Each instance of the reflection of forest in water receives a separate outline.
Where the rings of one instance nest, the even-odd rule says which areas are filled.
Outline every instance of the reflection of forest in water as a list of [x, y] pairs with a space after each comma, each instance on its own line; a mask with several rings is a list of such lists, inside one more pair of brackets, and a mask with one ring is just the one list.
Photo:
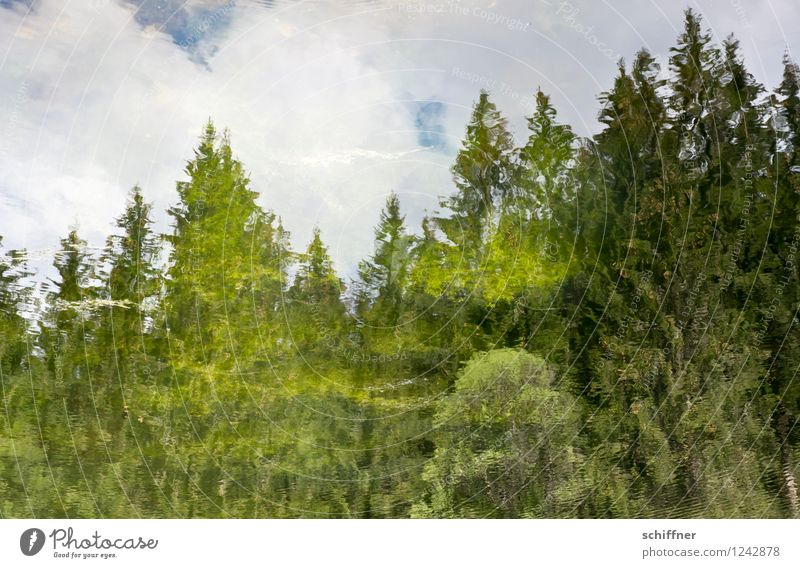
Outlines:
[[716, 47], [691, 11], [670, 61], [671, 79], [663, 81], [653, 57], [641, 50], [602, 96], [602, 131], [590, 140], [576, 138], [540, 91], [525, 140], [514, 140], [488, 93], [480, 93], [452, 170], [455, 189], [419, 229], [406, 227], [398, 195], [388, 197], [375, 233], [375, 249], [348, 286], [337, 276], [319, 230], [304, 252], [291, 251], [279, 217], [255, 204], [256, 195], [226, 136], [207, 124], [171, 210], [172, 232], [163, 238], [152, 231], [149, 204], [136, 187], [103, 251], [93, 254], [75, 230], [63, 239], [53, 261], [58, 277], [39, 300], [25, 285], [25, 253], [10, 251], [0, 265], [0, 350], [4, 407], [0, 433], [0, 511], [14, 517], [798, 517], [798, 417], [798, 216], [800, 109], [798, 69], [787, 57], [783, 82], [775, 93], [766, 93], [746, 70], [733, 38]]

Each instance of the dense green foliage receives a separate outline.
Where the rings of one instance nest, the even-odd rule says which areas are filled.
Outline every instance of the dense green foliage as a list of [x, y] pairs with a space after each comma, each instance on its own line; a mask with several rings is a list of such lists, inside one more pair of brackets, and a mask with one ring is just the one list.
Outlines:
[[647, 50], [620, 66], [611, 90], [600, 96], [602, 132], [584, 140], [559, 121], [548, 97], [539, 91], [524, 141], [517, 142], [487, 92], [480, 93], [452, 169], [455, 189], [417, 231], [406, 226], [399, 196], [390, 194], [375, 232], [375, 248], [348, 285], [336, 272], [319, 229], [304, 252], [293, 252], [279, 217], [261, 207], [229, 140], [209, 122], [178, 186], [170, 235], [154, 233], [150, 206], [136, 187], [101, 253], [94, 255], [74, 229], [61, 241], [43, 295], [31, 290], [22, 250], [0, 256], [0, 516], [16, 517], [798, 517], [800, 452], [800, 285], [800, 70], [787, 57], [783, 82], [770, 94], [747, 72], [734, 37], [715, 47], [698, 17], [689, 11], [665, 78]]

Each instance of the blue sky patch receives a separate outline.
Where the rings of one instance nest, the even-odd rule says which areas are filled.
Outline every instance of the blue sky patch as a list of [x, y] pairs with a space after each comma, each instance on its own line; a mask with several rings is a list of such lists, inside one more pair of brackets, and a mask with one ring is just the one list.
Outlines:
[[442, 121], [444, 117], [446, 109], [442, 103], [437, 101], [429, 101], [420, 103], [415, 119], [415, 126], [418, 131], [418, 141], [421, 146], [443, 151], [447, 149], [447, 141], [445, 135], [445, 131]]

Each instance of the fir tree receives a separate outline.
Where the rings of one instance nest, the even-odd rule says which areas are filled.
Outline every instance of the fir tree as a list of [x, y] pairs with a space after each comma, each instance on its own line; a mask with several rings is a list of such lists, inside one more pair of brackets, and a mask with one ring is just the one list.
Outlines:
[[511, 154], [513, 149], [513, 139], [507, 128], [507, 123], [491, 101], [487, 92], [483, 91], [473, 109], [461, 150], [457, 154], [452, 171], [457, 190], [454, 195], [444, 200], [442, 205], [452, 211], [452, 217], [436, 219], [448, 238], [457, 245], [469, 269], [478, 269], [481, 250], [481, 240], [494, 218], [496, 208], [510, 194], [512, 178]]
[[345, 306], [342, 299], [345, 289], [344, 284], [336, 274], [326, 246], [322, 242], [320, 230], [315, 227], [312, 239], [305, 253], [300, 256], [296, 274], [292, 285], [287, 292], [287, 305], [291, 338], [300, 355], [308, 355], [325, 350], [334, 350], [348, 333], [348, 321]]
[[359, 277], [362, 285], [359, 294], [360, 313], [364, 314], [371, 313], [371, 320], [381, 326], [394, 326], [400, 318], [412, 257], [411, 252], [414, 245], [414, 238], [406, 233], [404, 222], [405, 218], [400, 212], [400, 204], [397, 195], [392, 193], [387, 199], [375, 232], [375, 251], [369, 259], [362, 262], [359, 267]]

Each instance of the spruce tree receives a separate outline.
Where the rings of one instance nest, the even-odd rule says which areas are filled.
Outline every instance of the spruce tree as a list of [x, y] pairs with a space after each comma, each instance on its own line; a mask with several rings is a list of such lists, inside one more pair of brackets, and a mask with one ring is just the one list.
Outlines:
[[361, 285], [359, 292], [359, 312], [365, 317], [370, 314], [369, 319], [373, 324], [383, 327], [390, 327], [396, 325], [401, 315], [405, 289], [408, 283], [408, 276], [412, 260], [411, 251], [414, 245], [414, 238], [406, 233], [404, 224], [405, 218], [400, 212], [400, 203], [396, 194], [391, 193], [381, 213], [379, 223], [375, 230], [375, 250], [371, 257], [359, 265], [359, 277]]
[[95, 336], [95, 322], [97, 292], [94, 261], [87, 248], [87, 243], [78, 236], [77, 228], [71, 228], [66, 238], [60, 239], [60, 248], [55, 252], [53, 264], [58, 274], [58, 280], [50, 280], [51, 285], [47, 294], [47, 312], [41, 325], [40, 342], [48, 369], [58, 393], [65, 398], [71, 412], [90, 409], [92, 404], [89, 380], [96, 353], [92, 347]]
[[[247, 336], [233, 337], [231, 328], [241, 328], [255, 335], [260, 322], [274, 323], [276, 306], [279, 302], [284, 280], [287, 253], [285, 249], [286, 236], [273, 214], [264, 212], [256, 202], [257, 193], [250, 189], [250, 183], [240, 162], [234, 158], [227, 133], [220, 136], [210, 120], [206, 126], [193, 160], [185, 168], [190, 180], [177, 183], [180, 202], [168, 210], [174, 221], [174, 232], [166, 238], [172, 246], [166, 284], [167, 320], [171, 336], [201, 359], [210, 360], [216, 356], [247, 348], [239, 342], [247, 340]], [[267, 290], [273, 297], [263, 296]], [[254, 305], [255, 296], [260, 301]]]
[[450, 241], [457, 246], [465, 270], [479, 270], [483, 238], [494, 220], [497, 208], [511, 192], [513, 172], [511, 161], [513, 146], [513, 138], [507, 128], [507, 121], [499, 112], [486, 91], [482, 91], [475, 105], [466, 130], [466, 135], [452, 169], [456, 190], [455, 194], [443, 200], [442, 205], [452, 212], [452, 217], [436, 219], [438, 223]]
[[318, 353], [335, 351], [348, 332], [349, 323], [342, 297], [345, 291], [345, 285], [337, 275], [327, 249], [322, 241], [320, 230], [315, 228], [310, 242], [304, 254], [300, 256], [294, 281], [287, 293], [287, 305], [291, 338], [297, 350], [297, 354], [302, 356]]
[[154, 385], [159, 370], [157, 344], [153, 339], [162, 284], [158, 263], [161, 252], [161, 241], [152, 228], [151, 205], [145, 201], [140, 188], [136, 186], [130, 192], [125, 211], [117, 218], [115, 224], [120, 233], [109, 236], [101, 260], [104, 267], [100, 297], [105, 301], [99, 312], [96, 348], [100, 355], [100, 375], [105, 379], [104, 390], [108, 397], [108, 413], [109, 429], [118, 430], [123, 424], [143, 417], [141, 394]]

